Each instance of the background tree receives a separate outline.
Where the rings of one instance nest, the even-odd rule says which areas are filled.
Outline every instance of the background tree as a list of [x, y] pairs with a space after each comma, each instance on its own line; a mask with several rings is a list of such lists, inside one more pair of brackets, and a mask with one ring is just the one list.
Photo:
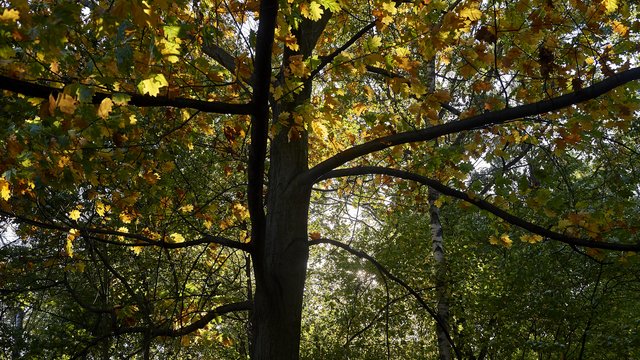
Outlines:
[[[618, 1], [350, 1], [120, 1], [3, 2], [0, 16], [1, 104], [0, 212], [6, 228], [2, 253], [2, 313], [9, 351], [29, 357], [176, 357], [212, 355], [261, 359], [299, 359], [303, 306], [310, 245], [326, 244], [368, 262], [369, 270], [362, 272], [354, 262], [313, 262], [313, 274], [326, 266], [348, 267], [341, 300], [350, 308], [324, 307], [341, 330], [317, 344], [330, 328], [304, 331], [304, 353], [393, 357], [403, 340], [429, 357], [436, 347], [423, 334], [439, 325], [456, 358], [559, 353], [580, 358], [597, 348], [606, 302], [615, 302], [614, 284], [635, 283], [633, 260], [630, 271], [607, 263], [628, 260], [630, 252], [637, 251], [638, 141], [638, 6]], [[379, 241], [378, 234], [393, 234], [394, 217], [427, 219], [429, 201], [422, 184], [442, 194], [431, 205], [453, 209], [459, 201], [468, 208], [443, 224], [453, 229], [451, 260], [459, 253], [479, 261], [451, 261], [449, 292], [465, 295], [452, 304], [450, 328], [431, 302], [428, 264], [428, 233], [423, 230], [421, 247], [396, 233], [394, 246]], [[517, 314], [499, 310], [502, 298], [523, 286], [521, 279], [482, 272], [481, 281], [499, 297], [470, 286], [471, 268], [526, 269], [526, 256], [505, 252], [504, 268], [496, 267], [501, 259], [465, 241], [512, 248], [514, 239], [536, 244], [518, 251], [538, 252], [549, 270], [566, 255], [564, 279], [569, 290], [563, 303], [542, 297], [526, 325], [511, 321]], [[585, 305], [588, 310], [553, 328], [545, 304]], [[621, 290], [623, 305], [620, 314], [633, 309], [634, 296]], [[354, 201], [362, 202], [369, 213], [366, 220], [353, 215]], [[375, 353], [350, 347], [378, 339]], [[367, 304], [359, 294], [372, 294], [384, 288], [384, 295]], [[634, 337], [627, 337], [620, 353], [633, 354]], [[538, 295], [547, 284], [522, 290]], [[505, 321], [505, 332], [498, 335], [491, 330]], [[357, 249], [349, 239], [368, 238]], [[347, 228], [339, 220], [345, 215], [354, 221]], [[334, 211], [312, 211], [322, 206], [338, 206]], [[54, 345], [46, 350], [38, 345], [44, 340]], [[620, 333], [628, 334], [633, 326], [624, 324]], [[336, 203], [324, 201], [335, 191]], [[519, 347], [523, 338], [536, 344]], [[386, 257], [399, 268], [387, 268]]]

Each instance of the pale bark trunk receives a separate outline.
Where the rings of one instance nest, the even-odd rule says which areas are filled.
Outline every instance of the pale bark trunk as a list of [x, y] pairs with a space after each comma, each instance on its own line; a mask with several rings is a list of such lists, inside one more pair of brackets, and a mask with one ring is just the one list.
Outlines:
[[438, 192], [429, 187], [428, 194], [431, 233], [432, 241], [432, 251], [435, 264], [435, 269], [434, 273], [436, 289], [437, 305], [437, 313], [445, 327], [436, 324], [436, 332], [438, 341], [439, 357], [440, 360], [451, 360], [451, 347], [446, 335], [449, 331], [448, 327], [449, 321], [449, 306], [447, 276], [442, 226], [440, 220], [440, 216], [439, 209], [435, 203], [440, 196]]

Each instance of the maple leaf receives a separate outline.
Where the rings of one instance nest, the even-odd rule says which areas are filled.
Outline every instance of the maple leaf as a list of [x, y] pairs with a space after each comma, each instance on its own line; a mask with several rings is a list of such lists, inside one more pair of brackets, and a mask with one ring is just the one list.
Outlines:
[[297, 77], [302, 77], [306, 76], [309, 72], [305, 62], [303, 60], [302, 55], [298, 55], [294, 56], [291, 56], [290, 59], [289, 67], [292, 74]]
[[477, 8], [473, 8], [469, 7], [470, 8], [465, 8], [460, 11], [460, 17], [472, 21], [476, 21], [480, 20], [482, 16], [482, 12]]
[[97, 201], [95, 207], [96, 212], [99, 216], [104, 217], [106, 213], [110, 211], [110, 205], [106, 205], [100, 201]]
[[527, 235], [522, 235], [520, 238], [521, 241], [533, 244], [540, 242], [543, 240], [543, 237], [539, 235], [535, 234], [525, 234]]
[[72, 258], [74, 253], [73, 252], [73, 240], [71, 237], [67, 236], [65, 243], [65, 253], [68, 257]]
[[235, 218], [240, 221], [244, 220], [249, 218], [249, 212], [243, 205], [239, 203], [235, 203], [232, 208], [232, 212]]
[[75, 239], [80, 233], [77, 229], [72, 228], [67, 235], [65, 242], [65, 253], [68, 257], [72, 258], [74, 254], [73, 247], [73, 242]]
[[57, 106], [60, 110], [62, 112], [68, 114], [72, 114], [76, 111], [77, 104], [76, 100], [71, 96], [66, 94], [59, 94], [58, 97], [57, 102]]
[[367, 44], [368, 46], [371, 51], [376, 51], [382, 44], [382, 39], [380, 36], [376, 35], [375, 35], [367, 41]]
[[314, 1], [310, 1], [312, 2], [309, 5], [305, 4], [301, 4], [300, 9], [303, 16], [311, 20], [316, 21], [320, 20], [324, 11], [323, 10], [320, 4]]
[[18, 21], [20, 17], [20, 13], [18, 10], [12, 9], [5, 9], [0, 17], [0, 21], [3, 22], [16, 22]]
[[503, 234], [502, 236], [501, 234], [500, 240], [503, 246], [509, 248], [512, 246], [512, 241], [509, 237], [508, 234]]
[[106, 98], [101, 101], [97, 113], [100, 118], [104, 119], [108, 118], [109, 115], [112, 110], [113, 106], [113, 102], [110, 98]]
[[615, 11], [618, 7], [618, 1], [616, 0], [602, 0], [602, 5], [604, 6], [606, 15], [607, 14], [609, 14]]
[[74, 209], [68, 213], [68, 217], [72, 220], [76, 221], [80, 218], [81, 214], [79, 210], [78, 209]]
[[134, 246], [129, 249], [136, 255], [138, 255], [142, 252], [143, 248], [142, 246]]
[[169, 237], [169, 242], [174, 243], [181, 243], [185, 241], [184, 236], [179, 233], [171, 233]]
[[329, 10], [332, 12], [336, 13], [340, 11], [341, 7], [338, 1], [336, 0], [319, 0], [318, 3], [324, 7], [324, 8]]
[[512, 241], [508, 235], [509, 234], [501, 234], [499, 238], [493, 235], [491, 235], [489, 239], [489, 243], [493, 245], [500, 245], [509, 248], [512, 246]]
[[159, 93], [159, 89], [163, 87], [168, 86], [168, 83], [166, 79], [163, 74], [156, 74], [148, 78], [139, 82], [138, 87], [139, 91], [143, 94], [148, 94], [152, 96], [157, 96]]
[[119, 214], [119, 217], [122, 222], [126, 224], [131, 223], [134, 217], [133, 215], [129, 213], [124, 212]]
[[628, 34], [629, 28], [620, 22], [616, 20], [614, 20], [611, 25], [614, 31], [615, 32], [621, 36], [625, 36]]
[[4, 177], [0, 177], [0, 196], [3, 200], [8, 201], [11, 195], [11, 193], [9, 183]]
[[193, 205], [189, 204], [190, 205], [185, 205], [181, 207], [180, 208], [179, 210], [184, 213], [188, 213], [192, 212], [194, 208]]
[[382, 4], [382, 9], [389, 14], [393, 15], [397, 13], [397, 10], [395, 2], [386, 2]]

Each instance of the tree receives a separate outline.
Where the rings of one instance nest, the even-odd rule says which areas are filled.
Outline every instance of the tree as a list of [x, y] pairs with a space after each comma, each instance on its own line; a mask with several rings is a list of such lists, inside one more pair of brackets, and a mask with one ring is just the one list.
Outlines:
[[[638, 5], [616, 1], [434, 1], [398, 2], [276, 1], [120, 1], [4, 2], [0, 17], [3, 97], [0, 213], [14, 233], [3, 264], [4, 294], [39, 294], [19, 301], [40, 322], [70, 325], [76, 354], [108, 354], [114, 350], [138, 352], [145, 358], [174, 351], [156, 340], [179, 338], [185, 345], [199, 331], [223, 344], [248, 323], [249, 340], [237, 349], [255, 359], [298, 359], [309, 245], [332, 244], [373, 262], [376, 269], [411, 293], [443, 330], [446, 324], [417, 291], [365, 253], [336, 240], [327, 227], [308, 234], [309, 210], [315, 186], [324, 186], [332, 179], [373, 176], [383, 204], [392, 186], [410, 194], [413, 183], [430, 186], [444, 197], [457, 199], [498, 219], [488, 241], [509, 247], [518, 231], [525, 242], [558, 241], [595, 257], [637, 251], [638, 158], [638, 48]], [[451, 334], [445, 334], [457, 358], [463, 357]], [[229, 325], [214, 325], [222, 315], [231, 318]], [[484, 175], [479, 169], [483, 162], [492, 168]], [[358, 185], [342, 191], [358, 193]], [[41, 331], [61, 332], [45, 326]]]

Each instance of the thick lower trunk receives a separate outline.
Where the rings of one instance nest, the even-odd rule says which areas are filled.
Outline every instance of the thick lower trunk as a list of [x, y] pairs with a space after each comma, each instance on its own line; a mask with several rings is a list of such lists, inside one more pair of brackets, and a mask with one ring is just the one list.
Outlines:
[[298, 204], [299, 200], [286, 197], [278, 200], [278, 208], [274, 209], [276, 213], [268, 215], [267, 236], [267, 246], [264, 250], [263, 261], [255, 266], [256, 280], [256, 292], [254, 300], [254, 360], [280, 359], [285, 360], [298, 359], [300, 335], [302, 304], [308, 254], [306, 222], [306, 204]]
[[308, 208], [310, 189], [307, 185], [296, 182], [296, 177], [307, 169], [306, 150], [306, 138], [289, 141], [284, 133], [276, 137], [272, 143], [269, 176], [269, 190], [267, 204], [267, 216], [265, 240], [263, 244], [257, 244], [254, 256], [254, 267], [256, 282], [256, 291], [254, 301], [253, 328], [254, 335], [253, 360], [298, 360], [299, 356], [302, 305], [308, 256], [307, 231]]

